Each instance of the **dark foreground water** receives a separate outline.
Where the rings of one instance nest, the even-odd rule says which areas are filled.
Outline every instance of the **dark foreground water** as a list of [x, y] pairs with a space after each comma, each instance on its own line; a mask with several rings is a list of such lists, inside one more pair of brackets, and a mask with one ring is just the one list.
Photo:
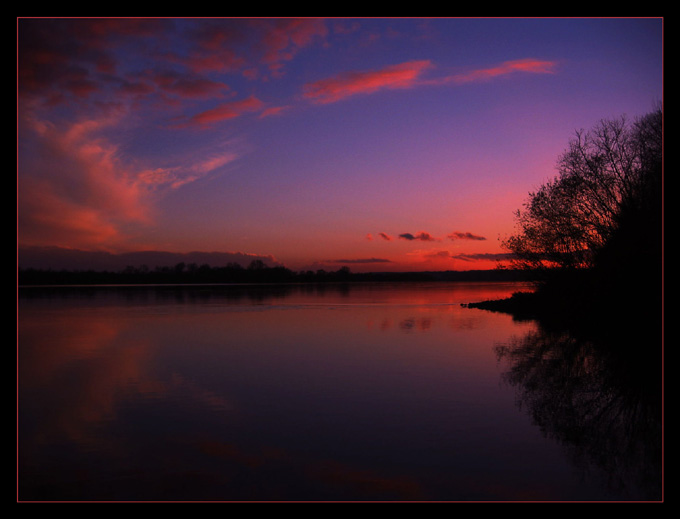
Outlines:
[[660, 500], [661, 496], [659, 393], [628, 370], [603, 359], [589, 344], [575, 343], [569, 336], [545, 334], [534, 322], [516, 322], [508, 315], [464, 307], [462, 303], [505, 297], [527, 285], [508, 283], [393, 284], [389, 285], [151, 287], [20, 289], [18, 305], [18, 500], [23, 501], [544, 501]]

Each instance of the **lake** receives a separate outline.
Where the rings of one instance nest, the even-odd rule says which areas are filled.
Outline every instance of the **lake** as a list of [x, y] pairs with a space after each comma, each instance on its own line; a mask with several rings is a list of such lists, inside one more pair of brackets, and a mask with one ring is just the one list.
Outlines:
[[546, 333], [533, 321], [516, 322], [510, 315], [469, 308], [464, 303], [505, 297], [530, 285], [519, 283], [395, 283], [391, 284], [20, 288], [18, 300], [18, 501], [581, 501], [660, 500], [660, 394], [589, 344], [578, 344], [563, 334]]

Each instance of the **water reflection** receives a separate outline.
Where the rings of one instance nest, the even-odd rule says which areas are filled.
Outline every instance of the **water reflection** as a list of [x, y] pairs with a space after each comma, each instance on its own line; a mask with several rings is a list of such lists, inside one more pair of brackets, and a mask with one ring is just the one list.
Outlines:
[[652, 501], [662, 499], [661, 478], [662, 471], [661, 368], [659, 342], [652, 340], [653, 335], [637, 336], [628, 329], [625, 337], [611, 332], [598, 336], [539, 327], [538, 329], [497, 348], [497, 355], [510, 366], [503, 378], [517, 389], [518, 405], [529, 413], [535, 423], [547, 437], [560, 443], [584, 478], [605, 486], [612, 494], [624, 499]]
[[[645, 424], [642, 404], [633, 416], [624, 414], [624, 403], [633, 403], [614, 393], [612, 368], [585, 346], [560, 346], [555, 337], [541, 336], [533, 323], [514, 322], [510, 316], [461, 307], [461, 303], [503, 297], [520, 288], [517, 284], [377, 285], [373, 286], [127, 287], [28, 290], [20, 293], [18, 329], [19, 395], [19, 497], [24, 500], [591, 500], [625, 496], [621, 490], [605, 491], [575, 479], [571, 462], [564, 457], [562, 446], [596, 425], [624, 439], [624, 416]], [[514, 393], [498, 382], [501, 375], [493, 345], [507, 344], [496, 352], [512, 366], [507, 379], [523, 392], [521, 397], [540, 429], [515, 408]], [[599, 465], [621, 464], [623, 445], [608, 444], [607, 452], [594, 443], [572, 459], [581, 463], [593, 452], [604, 457]], [[594, 390], [606, 389], [612, 401], [594, 399]], [[630, 380], [617, 386], [632, 392], [642, 381]], [[559, 442], [544, 442], [541, 430]], [[586, 414], [586, 395], [593, 400]], [[639, 445], [653, 445], [641, 436]]]

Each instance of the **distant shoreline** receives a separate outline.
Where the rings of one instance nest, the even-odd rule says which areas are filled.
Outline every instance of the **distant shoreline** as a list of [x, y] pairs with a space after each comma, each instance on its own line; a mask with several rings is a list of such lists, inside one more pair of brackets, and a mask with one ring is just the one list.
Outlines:
[[504, 281], [535, 281], [535, 275], [528, 271], [508, 269], [500, 269], [457, 271], [387, 272], [354, 273], [346, 269], [331, 272], [321, 271], [296, 273], [284, 268], [276, 268], [250, 269], [217, 268], [192, 270], [181, 270], [167, 269], [151, 271], [76, 271], [33, 269], [19, 269], [17, 273], [17, 287], [46, 286], [91, 286], [98, 285], [115, 286], [130, 285], [145, 286], [182, 285], [250, 284], [290, 283], [389, 282]]

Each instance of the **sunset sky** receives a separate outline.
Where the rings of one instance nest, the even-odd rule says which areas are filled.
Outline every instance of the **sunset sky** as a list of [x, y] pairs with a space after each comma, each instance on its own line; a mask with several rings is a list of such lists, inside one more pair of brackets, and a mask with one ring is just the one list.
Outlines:
[[25, 247], [52, 247], [119, 254], [141, 251], [234, 253], [239, 259], [260, 258], [297, 270], [349, 268], [353, 271], [458, 270], [494, 268], [504, 251], [499, 244], [514, 228], [514, 213], [533, 190], [556, 174], [555, 163], [577, 129], [589, 129], [602, 119], [626, 115], [632, 119], [650, 112], [663, 98], [663, 19], [465, 19], [449, 18], [105, 19], [17, 19], [17, 204], [19, 264]]

